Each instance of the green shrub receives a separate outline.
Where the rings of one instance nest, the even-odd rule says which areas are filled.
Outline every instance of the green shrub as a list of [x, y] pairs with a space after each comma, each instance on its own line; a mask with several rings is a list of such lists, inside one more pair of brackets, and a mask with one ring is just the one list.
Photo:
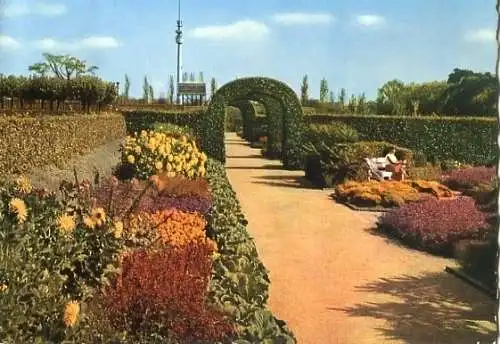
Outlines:
[[309, 129], [305, 135], [305, 142], [313, 144], [314, 146], [318, 146], [322, 143], [326, 144], [327, 146], [331, 146], [338, 143], [344, 143], [355, 142], [359, 141], [359, 133], [355, 129], [348, 125], [344, 123], [337, 123], [329, 125], [311, 125]]
[[213, 232], [219, 249], [220, 256], [214, 263], [214, 273], [211, 283], [209, 296], [212, 302], [231, 318], [238, 325], [238, 343], [244, 344], [257, 343], [296, 343], [295, 338], [284, 322], [275, 318], [266, 306], [270, 281], [265, 268], [259, 258], [256, 247], [246, 228], [247, 221], [245, 219], [235, 193], [228, 181], [224, 167], [220, 162], [209, 159], [207, 165], [207, 178], [210, 184], [214, 204], [212, 217], [209, 222], [209, 232]]
[[440, 166], [431, 164], [432, 163], [428, 163], [423, 166], [414, 166], [408, 171], [410, 179], [416, 179], [432, 181], [437, 181], [441, 180], [442, 171]]
[[360, 132], [362, 140], [386, 141], [409, 148], [416, 151], [421, 151], [429, 158], [430, 162], [444, 161], [449, 159], [476, 165], [485, 165], [497, 160], [498, 148], [496, 142], [498, 131], [498, 124], [496, 119], [489, 118], [439, 117], [378, 116], [313, 115], [306, 118], [310, 123], [327, 124], [340, 121], [350, 125]]
[[342, 143], [336, 144], [331, 147], [323, 144], [318, 148], [311, 145], [307, 146], [308, 152], [308, 157], [306, 163], [306, 177], [316, 185], [321, 187], [330, 186], [341, 183], [347, 180], [362, 181], [368, 179], [368, 167], [364, 159], [372, 157], [382, 157], [386, 155], [390, 148], [395, 147], [397, 159], [406, 160], [409, 168], [413, 165], [413, 154], [411, 150], [402, 147], [398, 147], [386, 142], [367, 142], [362, 141], [351, 143]]
[[123, 117], [118, 114], [101, 114], [99, 115], [85, 115], [38, 117], [8, 117], [0, 118], [0, 172], [7, 174], [28, 174], [35, 168], [49, 165], [64, 166], [67, 161], [79, 154], [85, 154], [104, 144], [124, 137], [126, 132]]

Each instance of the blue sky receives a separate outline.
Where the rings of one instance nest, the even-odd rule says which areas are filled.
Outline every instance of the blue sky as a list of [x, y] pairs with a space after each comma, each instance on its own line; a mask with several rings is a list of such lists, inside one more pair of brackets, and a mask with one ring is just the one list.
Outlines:
[[[365, 92], [369, 98], [374, 98], [378, 87], [388, 80], [397, 78], [406, 82], [415, 81], [444, 80], [454, 67], [494, 72], [496, 54], [495, 31], [496, 20], [495, 0], [356, 0], [237, 0], [181, 0], [184, 26], [183, 65], [186, 72], [204, 71], [205, 79], [215, 77], [219, 85], [232, 80], [237, 76], [268, 76], [284, 81], [298, 92], [304, 73], [309, 75], [311, 96], [318, 97], [320, 80], [325, 76], [334, 92], [345, 86], [349, 94]], [[123, 82], [125, 72], [131, 77], [131, 95], [141, 96], [143, 77], [147, 75], [157, 95], [166, 90], [169, 76], [176, 71], [175, 29], [177, 13], [177, 0], [78, 0], [64, 1], [0, 0], [0, 74], [28, 74], [27, 65], [41, 60], [41, 52], [67, 53], [80, 57], [99, 67], [99, 75], [105, 79]]]

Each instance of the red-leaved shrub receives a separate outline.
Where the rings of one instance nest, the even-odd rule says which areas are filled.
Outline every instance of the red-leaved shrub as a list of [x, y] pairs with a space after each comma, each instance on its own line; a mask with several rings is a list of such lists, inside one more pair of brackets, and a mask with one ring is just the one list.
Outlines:
[[426, 250], [430, 252], [448, 255], [452, 254], [453, 244], [462, 239], [480, 238], [488, 227], [488, 215], [477, 208], [473, 199], [468, 197], [459, 197], [451, 200], [438, 200], [434, 198], [429, 198], [424, 201], [406, 204], [399, 208], [384, 214], [379, 221], [379, 228], [398, 237], [411, 246]]
[[461, 191], [465, 189], [470, 189], [478, 186], [485, 185], [491, 185], [495, 178], [496, 174], [496, 167], [491, 167], [477, 166], [479, 167], [463, 168], [455, 169], [450, 172], [442, 177], [443, 182], [449, 187]]
[[124, 256], [122, 262], [122, 272], [112, 287], [105, 292], [108, 314], [112, 314], [112, 323], [118, 329], [134, 334], [142, 332], [156, 333], [164, 337], [189, 342], [197, 340], [210, 341], [220, 340], [233, 333], [234, 329], [232, 325], [225, 321], [221, 313], [209, 308], [205, 301], [212, 269], [211, 256], [213, 252], [213, 246], [201, 243], [191, 243], [179, 249], [168, 249], [152, 252], [144, 250], [133, 251]]

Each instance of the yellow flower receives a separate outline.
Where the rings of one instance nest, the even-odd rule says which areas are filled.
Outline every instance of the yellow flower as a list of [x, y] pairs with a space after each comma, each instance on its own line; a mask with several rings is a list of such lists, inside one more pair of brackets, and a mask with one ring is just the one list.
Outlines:
[[85, 216], [83, 220], [83, 222], [88, 228], [93, 229], [95, 228], [96, 224], [96, 223], [91, 217], [87, 216]]
[[74, 327], [78, 319], [80, 311], [80, 306], [78, 302], [76, 301], [70, 301], [65, 305], [64, 316], [64, 323], [66, 327]]
[[128, 155], [127, 159], [128, 163], [133, 164], [134, 164], [135, 160], [135, 157], [132, 155]]
[[194, 172], [191, 168], [191, 170], [189, 170], [187, 174], [189, 178], [192, 178], [194, 176]]
[[123, 230], [123, 222], [121, 221], [115, 221], [114, 224], [114, 228], [113, 233], [114, 237], [118, 239], [119, 238], [121, 237]]
[[92, 219], [93, 219], [96, 224], [96, 225], [101, 226], [106, 220], [106, 216], [105, 212], [103, 208], [99, 207], [100, 208], [96, 208], [92, 209], [91, 214]]
[[7, 290], [8, 288], [8, 286], [4, 284], [0, 284], [0, 292], [3, 292]]
[[63, 215], [58, 218], [58, 224], [60, 229], [65, 232], [69, 232], [74, 230], [75, 226], [75, 222], [73, 217], [68, 215]]
[[32, 190], [32, 186], [30, 180], [24, 176], [19, 176], [15, 181], [17, 189], [25, 193], [30, 193]]
[[134, 149], [134, 150], [136, 154], [140, 154], [141, 152], [141, 147], [140, 146], [136, 146]]
[[169, 162], [172, 162], [174, 160], [174, 156], [171, 154], [169, 154], [167, 158]]
[[166, 169], [168, 172], [172, 171], [172, 164], [168, 163], [166, 165]]
[[201, 152], [200, 159], [202, 162], [203, 162], [207, 160], [207, 155], [203, 152], [202, 154]]
[[157, 170], [161, 170], [163, 167], [163, 163], [160, 161], [156, 161], [155, 163], [155, 167]]
[[198, 170], [199, 173], [202, 177], [205, 176], [206, 171], [204, 167], [202, 165]]
[[172, 171], [168, 171], [170, 172], [167, 172], [167, 177], [170, 177], [171, 178], [176, 176], [176, 173]]
[[27, 218], [28, 214], [28, 211], [25, 202], [21, 199], [17, 198], [13, 198], [9, 203], [9, 207], [10, 211], [16, 214], [17, 219], [19, 223], [23, 223]]

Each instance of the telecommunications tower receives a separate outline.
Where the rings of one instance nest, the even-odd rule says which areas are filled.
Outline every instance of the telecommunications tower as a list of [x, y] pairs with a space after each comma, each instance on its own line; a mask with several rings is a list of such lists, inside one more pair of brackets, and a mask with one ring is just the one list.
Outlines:
[[177, 91], [177, 104], [181, 103], [180, 102], [180, 95], [179, 91], [178, 86], [181, 80], [182, 65], [181, 58], [182, 60], [181, 51], [181, 47], [183, 43], [182, 32], [181, 10], [180, 7], [180, 0], [178, 0], [178, 13], [177, 28], [176, 32], [177, 54], [177, 73], [176, 77], [177, 85], [176, 89]]

